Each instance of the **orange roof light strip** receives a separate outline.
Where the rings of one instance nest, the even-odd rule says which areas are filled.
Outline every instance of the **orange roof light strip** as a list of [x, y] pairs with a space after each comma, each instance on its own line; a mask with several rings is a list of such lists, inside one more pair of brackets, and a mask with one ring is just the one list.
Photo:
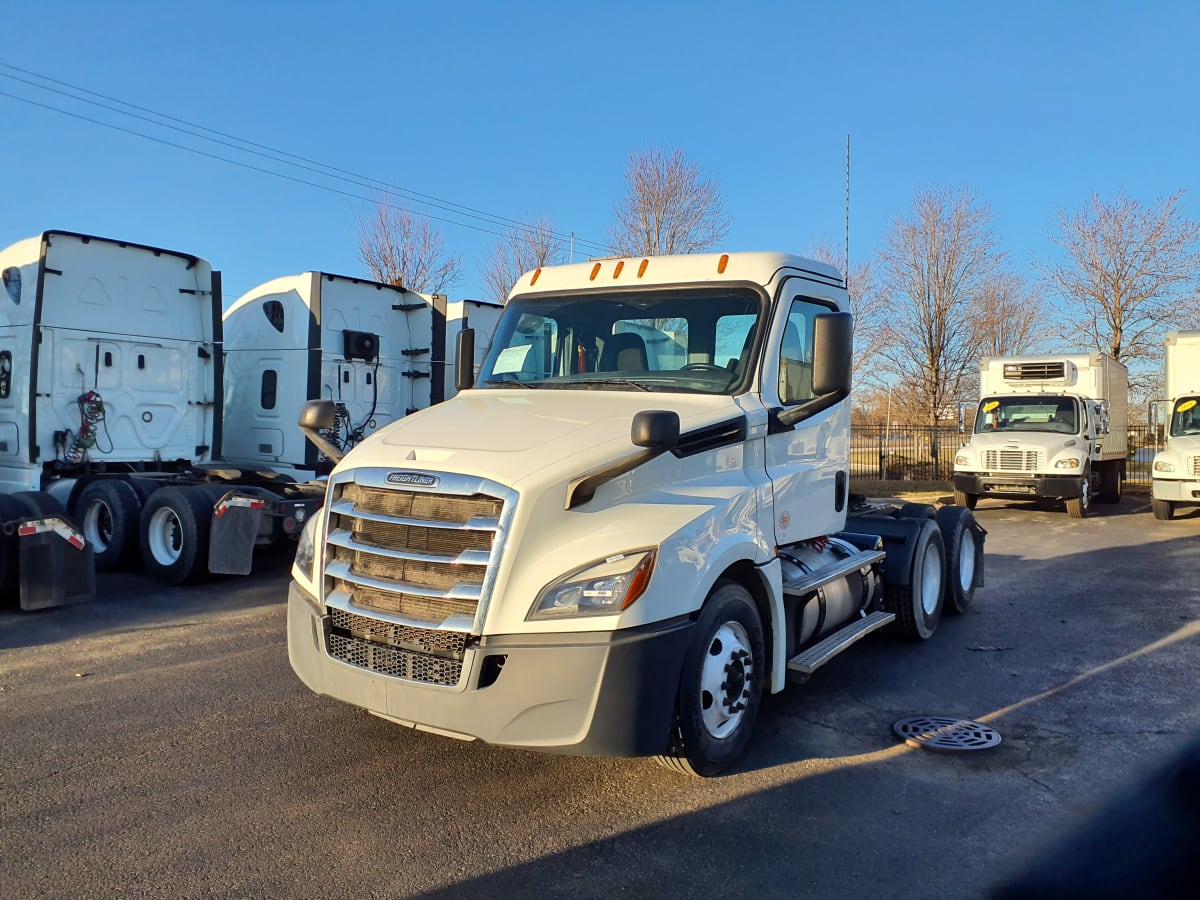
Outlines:
[[637, 273], [637, 277], [640, 278], [643, 276], [648, 266], [648, 259], [643, 258], [641, 262]]
[[614, 270], [613, 277], [615, 279], [619, 277], [623, 269], [624, 263], [623, 260], [617, 262]]
[[601, 263], [596, 263], [593, 267], [589, 280], [595, 280], [601, 268]]
[[722, 254], [719, 259], [717, 268], [717, 272], [722, 275], [725, 271], [729, 260], [729, 254]]
[[537, 280], [540, 276], [542, 269], [538, 268], [534, 273], [532, 277], [530, 282], [531, 286], [536, 285]]

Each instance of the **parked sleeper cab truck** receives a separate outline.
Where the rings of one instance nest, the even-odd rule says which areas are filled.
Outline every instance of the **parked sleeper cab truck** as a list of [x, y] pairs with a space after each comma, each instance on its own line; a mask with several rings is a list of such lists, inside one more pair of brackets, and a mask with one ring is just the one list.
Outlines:
[[1170, 520], [1178, 507], [1200, 505], [1200, 331], [1172, 331], [1166, 337], [1164, 363], [1165, 386], [1169, 400], [1169, 418], [1166, 430], [1166, 445], [1154, 457], [1152, 469], [1152, 506], [1155, 519]]
[[[746, 749], [763, 694], [805, 678], [843, 649], [885, 624], [915, 640], [931, 637], [945, 607], [962, 612], [983, 580], [983, 533], [966, 508], [872, 507], [849, 518], [851, 320], [842, 276], [822, 263], [772, 252], [607, 260], [539, 269], [522, 276], [507, 302], [476, 383], [460, 368], [458, 396], [393, 424], [352, 449], [330, 474], [326, 504], [302, 533], [289, 592], [288, 636], [291, 665], [308, 687], [400, 724], [441, 734], [536, 750], [587, 755], [653, 756], [674, 769], [707, 777], [732, 766]], [[302, 413], [302, 429], [318, 438], [333, 409], [319, 400]]]
[[1127, 373], [1123, 364], [1101, 353], [1066, 353], [1052, 355], [984, 358], [981, 363], [980, 380], [981, 399], [975, 415], [973, 433], [956, 454], [953, 475], [955, 504], [974, 509], [980, 497], [1000, 497], [1012, 499], [1062, 499], [1071, 518], [1086, 517], [1094, 498], [1104, 503], [1119, 503], [1127, 465]]

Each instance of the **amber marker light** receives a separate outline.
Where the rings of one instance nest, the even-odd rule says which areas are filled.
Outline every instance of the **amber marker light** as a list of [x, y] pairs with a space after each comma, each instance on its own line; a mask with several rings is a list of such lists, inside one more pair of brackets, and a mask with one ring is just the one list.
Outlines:
[[601, 268], [601, 263], [596, 263], [593, 268], [589, 279], [594, 281], [599, 273]]
[[619, 277], [623, 269], [624, 261], [622, 260], [617, 263], [614, 270], [613, 277], [615, 279]]
[[728, 254], [722, 254], [719, 259], [717, 270], [719, 274], [723, 274], [725, 272], [729, 258]]
[[648, 259], [644, 258], [641, 262], [637, 273], [637, 277], [641, 278], [644, 274], [648, 266]]
[[622, 611], [626, 609], [644, 593], [649, 583], [656, 559], [656, 551], [651, 550], [639, 565], [633, 576], [621, 606]]
[[533, 274], [530, 282], [531, 286], [535, 285], [541, 273], [541, 268], [538, 268]]

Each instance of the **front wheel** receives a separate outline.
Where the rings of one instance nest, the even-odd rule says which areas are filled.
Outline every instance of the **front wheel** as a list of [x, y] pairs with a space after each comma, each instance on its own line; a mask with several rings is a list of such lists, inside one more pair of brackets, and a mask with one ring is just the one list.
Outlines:
[[979, 499], [979, 495], [965, 492], [954, 489], [954, 505], [972, 510], [976, 508], [977, 503]]
[[1069, 518], [1080, 519], [1087, 517], [1090, 508], [1091, 490], [1090, 475], [1085, 473], [1081, 483], [1081, 487], [1079, 495], [1073, 498], [1067, 498], [1065, 502]]
[[1155, 498], [1152, 501], [1153, 514], [1155, 519], [1164, 521], [1172, 519], [1174, 514], [1174, 502], [1167, 500], [1163, 500]]
[[705, 602], [695, 627], [694, 637], [686, 652], [667, 752], [657, 760], [666, 767], [690, 775], [705, 777], [715, 776], [735, 763], [745, 752], [758, 711], [766, 676], [764, 635], [759, 613], [750, 592], [738, 583], [719, 582]]

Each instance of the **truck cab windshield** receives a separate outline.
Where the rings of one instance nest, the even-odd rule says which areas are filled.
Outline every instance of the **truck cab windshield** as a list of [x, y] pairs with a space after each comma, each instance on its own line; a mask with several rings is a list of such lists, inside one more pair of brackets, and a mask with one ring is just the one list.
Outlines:
[[975, 420], [975, 433], [980, 434], [995, 432], [1044, 432], [1068, 434], [1077, 434], [1080, 430], [1079, 406], [1075, 398], [1049, 395], [989, 397], [981, 401]]
[[506, 305], [476, 384], [485, 390], [515, 386], [549, 389], [619, 390], [732, 394], [744, 391], [750, 380], [753, 351], [766, 309], [766, 298], [754, 289], [721, 287], [707, 289], [580, 293], [564, 296], [515, 297]]
[[1170, 437], [1194, 435], [1200, 435], [1200, 396], [1179, 397], [1175, 404], [1170, 425]]

